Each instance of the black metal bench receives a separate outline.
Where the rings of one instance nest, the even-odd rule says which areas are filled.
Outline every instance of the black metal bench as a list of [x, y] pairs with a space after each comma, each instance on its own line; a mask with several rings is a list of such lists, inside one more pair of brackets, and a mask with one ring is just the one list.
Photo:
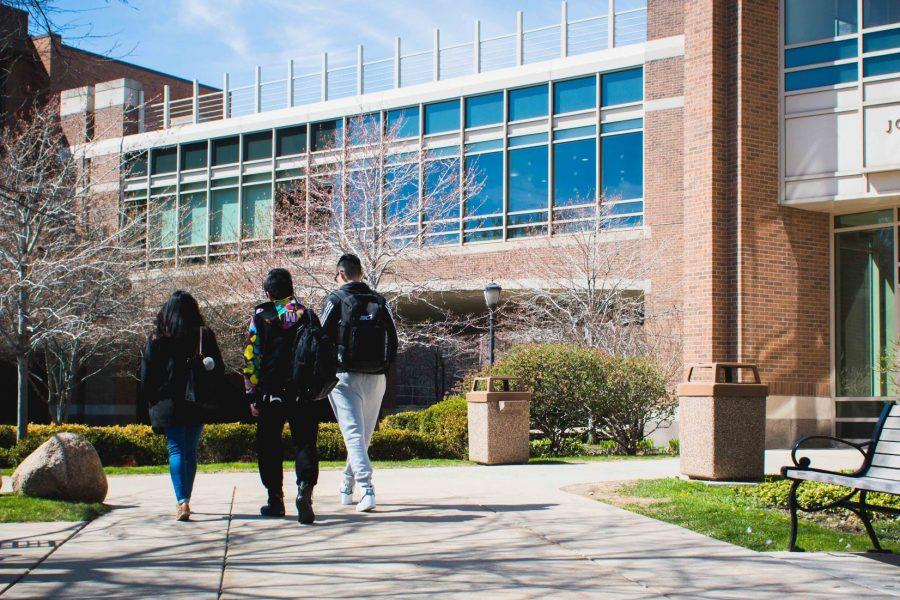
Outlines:
[[[900, 515], [900, 510], [889, 507], [872, 505], [867, 502], [867, 493], [874, 492], [900, 495], [900, 404], [890, 401], [885, 406], [876, 424], [870, 441], [860, 444], [830, 436], [809, 436], [800, 439], [794, 444], [791, 455], [794, 466], [781, 468], [782, 475], [792, 481], [789, 497], [789, 504], [791, 524], [788, 550], [793, 551], [803, 550], [796, 545], [798, 529], [798, 511], [813, 512], [836, 507], [846, 508], [858, 516], [864, 525], [876, 552], [885, 552], [878, 540], [871, 523], [869, 512], [874, 511], [892, 515]], [[797, 457], [797, 453], [806, 442], [815, 439], [832, 441], [857, 449], [863, 456], [863, 464], [856, 472], [847, 474], [812, 468], [808, 457]], [[832, 484], [849, 488], [850, 492], [833, 502], [815, 506], [801, 506], [797, 499], [797, 490], [804, 480]]]

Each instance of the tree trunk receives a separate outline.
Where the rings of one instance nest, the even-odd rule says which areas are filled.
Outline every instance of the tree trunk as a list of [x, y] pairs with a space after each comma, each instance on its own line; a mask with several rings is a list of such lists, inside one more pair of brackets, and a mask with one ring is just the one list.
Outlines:
[[20, 351], [16, 357], [17, 367], [18, 386], [17, 393], [17, 439], [22, 440], [27, 435], [28, 419], [28, 381], [29, 377], [28, 360], [27, 355]]

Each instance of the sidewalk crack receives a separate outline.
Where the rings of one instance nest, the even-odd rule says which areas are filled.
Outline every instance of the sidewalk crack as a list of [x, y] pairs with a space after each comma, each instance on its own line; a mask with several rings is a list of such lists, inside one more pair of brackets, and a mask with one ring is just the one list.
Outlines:
[[230, 533], [233, 520], [235, 498], [236, 494], [236, 485], [233, 488], [229, 509], [228, 520], [225, 537], [225, 542], [222, 560], [222, 564], [219, 583], [217, 593], [217, 599], [221, 598], [224, 592], [224, 578], [227, 565], [228, 556], [230, 541]]

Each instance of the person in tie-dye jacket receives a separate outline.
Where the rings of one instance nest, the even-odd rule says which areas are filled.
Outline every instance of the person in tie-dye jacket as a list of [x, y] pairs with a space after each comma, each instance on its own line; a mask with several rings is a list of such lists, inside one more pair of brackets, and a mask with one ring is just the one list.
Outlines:
[[277, 268], [268, 272], [263, 285], [268, 301], [256, 307], [249, 326], [244, 369], [245, 390], [252, 415], [257, 418], [257, 433], [256, 442], [260, 477], [268, 492], [268, 502], [259, 509], [263, 516], [281, 517], [285, 514], [283, 495], [282, 448], [282, 433], [285, 423], [289, 424], [295, 449], [296, 471], [298, 490], [297, 498], [298, 520], [304, 524], [313, 524], [315, 517], [312, 506], [312, 493], [318, 478], [319, 464], [316, 446], [321, 403], [298, 404], [296, 388], [291, 378], [293, 363], [293, 346], [297, 331], [310, 317], [305, 307], [295, 298], [291, 276], [288, 270]]

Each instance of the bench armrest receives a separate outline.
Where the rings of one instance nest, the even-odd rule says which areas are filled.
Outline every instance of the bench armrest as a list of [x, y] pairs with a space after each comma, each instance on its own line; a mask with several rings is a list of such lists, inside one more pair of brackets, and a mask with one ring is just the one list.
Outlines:
[[[791, 452], [791, 459], [794, 464], [794, 468], [833, 474], [846, 475], [846, 473], [840, 473], [823, 469], [814, 468], [810, 467], [811, 461], [809, 457], [798, 457], [797, 453], [806, 442], [813, 440], [826, 440], [839, 443], [854, 448], [860, 452], [863, 458], [864, 462], [869, 458], [866, 449], [872, 442], [856, 443], [840, 438], [832, 436], [816, 435], [803, 437], [797, 440], [793, 445]], [[851, 475], [859, 475], [862, 471], [862, 466], [861, 468]], [[784, 475], [785, 470], [790, 467], [782, 467], [782, 474]]]

